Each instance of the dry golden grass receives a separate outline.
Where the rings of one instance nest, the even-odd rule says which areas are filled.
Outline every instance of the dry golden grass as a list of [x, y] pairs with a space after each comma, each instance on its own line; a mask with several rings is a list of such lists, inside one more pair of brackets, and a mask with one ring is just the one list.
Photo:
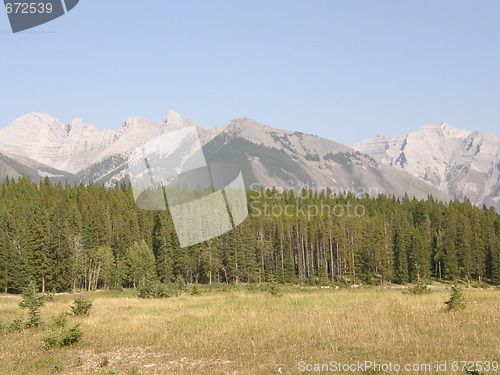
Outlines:
[[[280, 297], [262, 291], [232, 288], [228, 290], [200, 288], [203, 294], [195, 296], [187, 295], [168, 299], [148, 300], [136, 298], [134, 292], [114, 293], [93, 293], [88, 296], [94, 300], [91, 316], [71, 319], [70, 323], [81, 322], [85, 339], [73, 347], [46, 351], [40, 339], [48, 334], [45, 328], [27, 330], [0, 336], [0, 374], [7, 374], [151, 374], [271, 374], [297, 374], [299, 361], [316, 363], [368, 361], [433, 364], [437, 361], [500, 361], [500, 292], [496, 290], [464, 290], [469, 305], [466, 310], [455, 313], [446, 312], [444, 302], [449, 297], [449, 290], [436, 290], [424, 295], [408, 295], [397, 289], [368, 288], [352, 289], [303, 289], [288, 287]], [[43, 307], [43, 320], [49, 321], [50, 317], [69, 309], [73, 296], [60, 296]], [[17, 305], [19, 298], [0, 296], [0, 320], [10, 321], [21, 311]]]

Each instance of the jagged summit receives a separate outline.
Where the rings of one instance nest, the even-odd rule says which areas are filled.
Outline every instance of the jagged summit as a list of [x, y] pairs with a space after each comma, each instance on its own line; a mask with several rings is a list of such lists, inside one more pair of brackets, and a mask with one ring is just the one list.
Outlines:
[[165, 122], [168, 124], [177, 125], [182, 125], [183, 121], [183, 119], [181, 115], [177, 112], [171, 109], [169, 109], [166, 114], [166, 118]]
[[384, 164], [401, 169], [460, 199], [467, 197], [473, 203], [479, 205], [484, 204], [500, 206], [500, 199], [498, 195], [500, 183], [500, 140], [494, 135], [478, 132], [473, 132], [456, 128], [444, 122], [439, 125], [425, 125], [417, 132], [411, 133], [403, 137], [380, 137], [369, 139], [352, 147], [358, 151], [369, 155]]
[[72, 173], [86, 167], [91, 160], [102, 150], [112, 143], [115, 132], [108, 130], [98, 130], [91, 125], [85, 125], [81, 119], [74, 119], [65, 125], [56, 119], [48, 115], [39, 113], [31, 113], [21, 117], [5, 128], [0, 130], [0, 152], [6, 152], [14, 156], [25, 157], [46, 165]]
[[23, 116], [22, 116], [14, 121], [10, 126], [19, 126], [25, 124], [30, 123], [34, 125], [40, 125], [55, 122], [59, 123], [59, 121], [53, 117], [47, 114], [35, 112], [32, 112]]
[[438, 133], [443, 135], [447, 137], [458, 138], [463, 138], [468, 136], [471, 132], [466, 130], [460, 129], [453, 126], [446, 122], [441, 122], [440, 125], [429, 124], [422, 127], [417, 133], [426, 133], [428, 132], [433, 133]]
[[353, 190], [353, 186], [372, 192], [401, 196], [406, 193], [423, 199], [430, 193], [440, 199], [447, 199], [452, 195], [469, 198], [473, 203], [500, 206], [500, 140], [488, 134], [457, 129], [447, 123], [425, 125], [419, 131], [400, 137], [385, 136], [373, 138], [351, 148], [320, 137], [295, 131], [276, 129], [247, 117], [236, 119], [207, 131], [190, 118], [185, 119], [173, 110], [167, 110], [165, 121], [152, 122], [138, 117], [130, 117], [122, 122], [118, 131], [100, 130], [78, 118], [64, 124], [49, 115], [32, 113], [18, 119], [5, 129], [0, 129], [0, 153], [6, 156], [4, 163], [16, 164], [15, 172], [12, 166], [2, 170], [23, 174], [19, 165], [28, 166], [31, 174], [38, 172], [40, 176], [73, 176], [74, 181], [113, 184], [126, 178], [127, 158], [137, 146], [171, 131], [188, 126], [196, 126], [208, 162], [235, 162], [240, 165], [245, 179], [268, 187], [297, 188], [305, 186], [321, 188], [329, 187], [337, 191]]

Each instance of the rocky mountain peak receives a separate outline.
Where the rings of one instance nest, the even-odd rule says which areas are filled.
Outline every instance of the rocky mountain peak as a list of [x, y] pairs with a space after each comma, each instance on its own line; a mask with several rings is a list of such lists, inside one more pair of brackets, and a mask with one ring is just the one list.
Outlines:
[[291, 187], [310, 182], [319, 187], [350, 188], [355, 178], [364, 187], [376, 187], [378, 191], [401, 196], [408, 192], [424, 198], [429, 193], [444, 199], [449, 196], [468, 197], [472, 203], [500, 206], [500, 140], [492, 135], [458, 129], [447, 123], [425, 125], [420, 130], [404, 136], [373, 138], [351, 148], [319, 137], [295, 131], [272, 128], [247, 117], [232, 120], [227, 124], [207, 131], [190, 119], [184, 120], [179, 113], [169, 109], [165, 121], [152, 122], [138, 117], [130, 117], [121, 123], [119, 131], [99, 130], [79, 119], [73, 119], [66, 126], [49, 115], [32, 113], [18, 119], [5, 129], [0, 129], [0, 152], [15, 161], [39, 170], [42, 177], [49, 167], [78, 176], [85, 176], [85, 181], [118, 181], [125, 176], [127, 156], [138, 146], [164, 134], [186, 126], [195, 125], [208, 158], [212, 155], [215, 160], [239, 160], [250, 179], [267, 186]]
[[[462, 139], [467, 137], [471, 132], [469, 131], [460, 129], [453, 126], [446, 122], [441, 122], [440, 125], [429, 124], [422, 127], [417, 133], [423, 134], [427, 136], [433, 134], [433, 136], [443, 136], [449, 138], [460, 138]], [[409, 134], [414, 134], [413, 132]]]
[[73, 118], [66, 126], [66, 130], [68, 134], [76, 132], [81, 132], [87, 130], [91, 131], [96, 129], [93, 125], [85, 124], [84, 123], [82, 119], [78, 118]]
[[166, 118], [165, 122], [168, 124], [175, 125], [182, 125], [183, 121], [183, 119], [181, 115], [177, 112], [171, 109], [169, 109], [166, 114]]
[[456, 128], [444, 122], [439, 125], [425, 125], [418, 131], [401, 138], [395, 137], [390, 142], [380, 137], [367, 140], [352, 147], [360, 152], [370, 155], [380, 162], [403, 170], [460, 199], [467, 197], [475, 204], [498, 205], [497, 193], [500, 176], [497, 165], [500, 158], [500, 139], [490, 134], [469, 131]]

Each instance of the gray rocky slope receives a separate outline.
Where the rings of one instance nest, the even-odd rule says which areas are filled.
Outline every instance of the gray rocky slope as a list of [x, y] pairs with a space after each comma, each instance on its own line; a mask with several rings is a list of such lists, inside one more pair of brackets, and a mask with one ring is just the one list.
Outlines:
[[[301, 189], [305, 186], [319, 189], [328, 187], [337, 192], [349, 190], [359, 194], [365, 192], [374, 195], [381, 193], [398, 196], [408, 195], [424, 198], [431, 194], [441, 200], [467, 196], [475, 203], [498, 205], [498, 151], [498, 141], [483, 133], [473, 133], [457, 130], [447, 125], [439, 127], [429, 126], [423, 131], [429, 134], [422, 138], [410, 135], [406, 137], [379, 137], [351, 148], [314, 135], [272, 128], [247, 118], [236, 119], [225, 125], [207, 131], [190, 119], [185, 120], [177, 113], [169, 109], [165, 121], [153, 122], [139, 118], [130, 118], [123, 122], [118, 131], [99, 130], [76, 118], [66, 125], [47, 115], [34, 113], [22, 117], [0, 131], [0, 177], [25, 175], [35, 180], [47, 176], [55, 180], [112, 185], [127, 178], [127, 161], [130, 154], [136, 147], [167, 132], [187, 126], [196, 126], [208, 162], [234, 162], [243, 172], [246, 187], [257, 186]], [[429, 144], [446, 145], [446, 152], [439, 151], [439, 147], [430, 148]], [[476, 176], [481, 176], [481, 182], [471, 182]], [[432, 165], [428, 160], [439, 160]], [[425, 147], [425, 151], [417, 151], [421, 147]]]

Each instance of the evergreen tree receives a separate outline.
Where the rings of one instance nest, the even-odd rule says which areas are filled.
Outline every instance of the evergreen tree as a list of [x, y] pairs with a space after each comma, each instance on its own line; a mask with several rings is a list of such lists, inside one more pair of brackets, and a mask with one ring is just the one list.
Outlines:
[[143, 241], [135, 242], [127, 249], [124, 260], [124, 280], [130, 285], [136, 288], [140, 281], [145, 278], [154, 278], [156, 274], [155, 258], [152, 249]]
[[[179, 275], [189, 282], [233, 282], [238, 283], [276, 281], [294, 283], [364, 282], [383, 283], [391, 281], [403, 283], [431, 277], [452, 280], [474, 280], [500, 283], [500, 217], [494, 209], [473, 207], [468, 201], [439, 202], [430, 197], [426, 200], [380, 196], [374, 199], [368, 197], [358, 198], [353, 194], [334, 195], [329, 191], [314, 192], [306, 189], [298, 195], [291, 191], [269, 190], [257, 197], [253, 192], [247, 192], [251, 214], [241, 225], [226, 234], [187, 248], [180, 248], [170, 213], [141, 210], [135, 205], [131, 189], [123, 185], [111, 189], [95, 185], [54, 185], [47, 179], [36, 185], [23, 177], [16, 181], [9, 179], [0, 184], [0, 291], [20, 293], [32, 279], [40, 290], [64, 291], [127, 286], [135, 286], [145, 277], [172, 283]], [[347, 208], [362, 205], [367, 215], [347, 215]], [[254, 207], [262, 208], [264, 204], [283, 215], [265, 215]], [[325, 207], [344, 208], [345, 215], [335, 215]], [[311, 215], [311, 208], [323, 206], [322, 210]]]

